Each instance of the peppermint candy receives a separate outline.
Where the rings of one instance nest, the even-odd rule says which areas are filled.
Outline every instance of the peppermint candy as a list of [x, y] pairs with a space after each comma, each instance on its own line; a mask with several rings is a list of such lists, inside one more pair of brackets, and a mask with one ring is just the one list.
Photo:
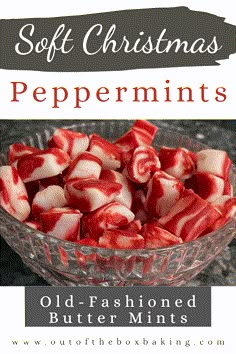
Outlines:
[[17, 219], [21, 221], [26, 220], [30, 213], [30, 206], [26, 189], [24, 184], [17, 171], [15, 167], [9, 166], [2, 166], [0, 169], [0, 204], [6, 211]]
[[[99, 247], [113, 249], [152, 249], [170, 246], [190, 241], [224, 226], [236, 214], [236, 204], [229, 176], [231, 162], [226, 152], [219, 150], [206, 149], [196, 153], [180, 147], [176, 148], [164, 146], [157, 150], [151, 145], [159, 128], [145, 120], [137, 120], [126, 133], [113, 143], [94, 133], [88, 136], [84, 133], [58, 128], [48, 142], [48, 147], [44, 150], [18, 143], [10, 145], [8, 156], [9, 165], [0, 167], [0, 204], [6, 211], [29, 227], [59, 239], [77, 243], [82, 246]], [[87, 267], [96, 257], [95, 252], [85, 256], [82, 251], [75, 251], [79, 267]], [[59, 250], [62, 263], [67, 267], [68, 261], [64, 248], [60, 245]], [[147, 262], [145, 266], [146, 272], [150, 268]], [[119, 267], [118, 257], [115, 266]], [[111, 266], [115, 264], [113, 259]]]

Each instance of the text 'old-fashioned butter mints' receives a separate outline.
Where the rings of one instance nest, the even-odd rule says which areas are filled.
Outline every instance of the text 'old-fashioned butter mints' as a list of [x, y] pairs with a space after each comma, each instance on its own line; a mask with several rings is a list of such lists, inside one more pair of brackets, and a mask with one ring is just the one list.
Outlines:
[[[158, 131], [157, 127], [144, 120], [137, 120], [126, 133], [114, 142], [108, 141], [95, 133], [88, 136], [84, 133], [76, 132], [60, 128], [56, 130], [48, 142], [48, 148], [44, 150], [17, 143], [11, 145], [9, 149], [9, 165], [0, 167], [0, 205], [10, 214], [28, 226], [57, 238], [83, 245], [114, 249], [153, 249], [191, 241], [223, 226], [233, 217], [236, 211], [236, 201], [229, 178], [231, 162], [225, 151], [208, 149], [195, 153], [183, 148], [162, 147], [158, 150], [151, 145]], [[61, 248], [61, 257], [66, 261]]]

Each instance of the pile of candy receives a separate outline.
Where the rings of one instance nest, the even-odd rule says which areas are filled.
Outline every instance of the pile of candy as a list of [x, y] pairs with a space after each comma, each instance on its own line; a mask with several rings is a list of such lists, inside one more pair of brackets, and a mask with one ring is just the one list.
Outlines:
[[193, 240], [221, 227], [233, 217], [236, 210], [236, 202], [229, 179], [231, 162], [225, 151], [208, 149], [195, 153], [181, 147], [173, 148], [163, 146], [157, 151], [151, 144], [159, 128], [146, 121], [137, 120], [128, 132], [112, 143], [96, 134], [87, 135], [83, 133], [57, 128], [48, 142], [48, 148], [43, 150], [18, 143], [11, 145], [9, 149], [9, 165], [0, 167], [0, 204], [7, 212], [30, 227], [60, 239], [84, 245], [115, 249], [150, 249], [169, 246]]

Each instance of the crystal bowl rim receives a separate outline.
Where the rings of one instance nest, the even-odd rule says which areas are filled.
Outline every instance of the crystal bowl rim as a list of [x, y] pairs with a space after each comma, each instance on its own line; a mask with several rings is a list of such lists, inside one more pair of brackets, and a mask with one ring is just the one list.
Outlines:
[[[56, 244], [61, 245], [68, 251], [91, 251], [90, 253], [104, 252], [105, 253], [112, 253], [117, 256], [121, 256], [128, 255], [130, 256], [145, 255], [148, 253], [148, 255], [162, 253], [166, 251], [180, 249], [184, 247], [190, 247], [195, 243], [199, 242], [203, 242], [209, 240], [214, 236], [215, 232], [229, 230], [232, 228], [236, 229], [236, 215], [224, 225], [220, 228], [198, 238], [190, 241], [179, 244], [169, 246], [150, 249], [114, 249], [105, 248], [94, 246], [89, 246], [77, 244], [77, 243], [59, 239], [53, 236], [34, 229], [25, 224], [14, 217], [6, 211], [0, 206], [0, 213], [14, 225], [14, 224], [19, 228], [23, 228], [22, 232], [24, 231], [32, 237], [38, 237], [42, 241], [50, 243], [51, 242]], [[188, 135], [177, 132], [168, 128], [158, 127], [158, 131], [164, 131], [164, 133], [173, 133], [181, 137], [190, 139], [192, 143], [199, 144], [203, 147], [207, 148], [211, 148], [206, 144], [202, 143], [197, 140], [188, 136]], [[80, 123], [59, 127], [66, 129], [75, 128], [80, 125], [85, 126], [95, 126], [102, 123], [101, 121], [97, 120], [97, 122]], [[28, 138], [32, 138], [40, 134], [39, 132], [26, 136], [18, 141], [16, 142], [22, 142]], [[236, 165], [232, 164], [231, 168], [231, 172], [236, 178]], [[0, 156], [5, 158], [7, 153], [7, 147], [6, 150], [1, 151]], [[59, 128], [53, 125], [48, 125], [47, 128], [54, 130]], [[41, 128], [41, 134], [45, 133], [46, 129]], [[134, 120], [126, 120], [132, 122], [136, 120]], [[118, 123], [121, 120], [117, 119]]]

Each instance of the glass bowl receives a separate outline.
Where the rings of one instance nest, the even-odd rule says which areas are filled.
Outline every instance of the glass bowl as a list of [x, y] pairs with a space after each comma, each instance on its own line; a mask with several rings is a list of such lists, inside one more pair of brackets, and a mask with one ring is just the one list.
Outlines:
[[[167, 285], [174, 286], [182, 285], [192, 279], [214, 259], [230, 242], [236, 235], [236, 217], [220, 229], [193, 241], [174, 246], [149, 250], [113, 250], [80, 245], [66, 241], [62, 241], [26, 226], [13, 217], [0, 207], [0, 233], [12, 249], [19, 254], [25, 264], [34, 272], [45, 279], [49, 284], [57, 286], [132, 286], [136, 285], [149, 286]], [[66, 128], [80, 131], [90, 134], [94, 132], [111, 141], [117, 138], [129, 129], [133, 122], [128, 120], [124, 121], [115, 120], [108, 123], [104, 121], [77, 123]], [[153, 144], [157, 148], [163, 145], [174, 147], [181, 146], [196, 152], [208, 147], [186, 136], [160, 128]], [[53, 133], [56, 127], [48, 127], [43, 131], [19, 141], [26, 144], [40, 148], [45, 148], [49, 138]], [[235, 195], [236, 187], [236, 169], [234, 165], [231, 169], [231, 180]], [[0, 154], [0, 166], [7, 164], [7, 152]]]

